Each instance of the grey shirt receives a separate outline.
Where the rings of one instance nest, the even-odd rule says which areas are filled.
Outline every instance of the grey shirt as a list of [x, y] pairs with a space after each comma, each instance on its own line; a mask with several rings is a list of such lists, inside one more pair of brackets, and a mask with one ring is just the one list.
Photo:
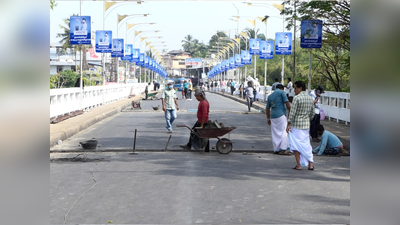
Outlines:
[[162, 94], [161, 98], [164, 99], [164, 102], [166, 109], [176, 109], [176, 106], [174, 100], [175, 99], [177, 98], [176, 93], [174, 89], [170, 90], [165, 89], [162, 93]]
[[253, 94], [254, 88], [251, 86], [249, 86], [245, 88], [246, 97], [247, 96], [251, 98], [254, 98], [254, 92]]

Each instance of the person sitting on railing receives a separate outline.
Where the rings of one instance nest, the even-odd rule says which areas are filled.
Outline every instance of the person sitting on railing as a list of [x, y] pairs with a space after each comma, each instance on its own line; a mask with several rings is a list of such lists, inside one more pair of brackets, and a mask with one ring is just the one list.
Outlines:
[[336, 155], [340, 153], [343, 148], [343, 145], [339, 138], [335, 135], [330, 132], [325, 130], [323, 126], [321, 124], [316, 127], [317, 132], [321, 137], [321, 142], [319, 146], [313, 150], [313, 154], [324, 155]]

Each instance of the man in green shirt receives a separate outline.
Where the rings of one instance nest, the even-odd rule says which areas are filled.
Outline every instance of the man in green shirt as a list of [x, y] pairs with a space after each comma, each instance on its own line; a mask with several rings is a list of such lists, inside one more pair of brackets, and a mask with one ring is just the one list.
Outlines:
[[173, 81], [168, 81], [167, 86], [162, 93], [161, 100], [162, 98], [162, 104], [163, 110], [165, 113], [166, 124], [167, 124], [166, 128], [167, 128], [169, 133], [172, 133], [172, 124], [175, 119], [176, 119], [177, 115], [177, 110], [179, 110], [179, 106], [178, 106], [176, 93], [174, 89], [173, 88]]
[[289, 145], [291, 152], [294, 152], [296, 160], [297, 165], [291, 169], [301, 170], [301, 166], [308, 166], [308, 170], [314, 170], [313, 161], [312, 147], [310, 143], [309, 132], [310, 122], [314, 116], [315, 111], [314, 108], [314, 103], [312, 97], [308, 95], [305, 91], [305, 83], [302, 81], [296, 81], [294, 86], [294, 90], [296, 95], [293, 100], [290, 111], [286, 130], [289, 134]]

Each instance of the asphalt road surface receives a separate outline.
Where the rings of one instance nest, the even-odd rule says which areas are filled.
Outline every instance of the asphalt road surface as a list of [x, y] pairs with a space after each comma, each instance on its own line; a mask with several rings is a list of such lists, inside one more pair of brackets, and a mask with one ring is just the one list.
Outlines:
[[[223, 155], [213, 150], [209, 153], [196, 151], [180, 152], [179, 144], [187, 144], [190, 131], [186, 128], [177, 128], [175, 124], [185, 124], [191, 127], [196, 120], [197, 100], [187, 101], [179, 99], [178, 103], [181, 109], [175, 122], [172, 134], [167, 133], [163, 111], [154, 111], [151, 106], [162, 105], [160, 100], [153, 100], [142, 101], [142, 110], [133, 110], [129, 108], [80, 132], [52, 149], [67, 153], [50, 153], [50, 224], [235, 224], [350, 224], [350, 157], [333, 157], [315, 156], [315, 171], [310, 171], [305, 167], [300, 171], [290, 169], [296, 164], [294, 156], [271, 155], [272, 147], [270, 130], [264, 114], [256, 112], [247, 114], [247, 107], [230, 99], [207, 93], [210, 104], [210, 120], [217, 120], [227, 126], [236, 126], [235, 130], [225, 136], [233, 142], [233, 151], [229, 154]], [[79, 142], [91, 139], [96, 138], [100, 144], [94, 152], [83, 152]], [[133, 149], [134, 130], [137, 129], [136, 154], [126, 152]], [[166, 152], [163, 151], [171, 134], [172, 136]], [[215, 145], [217, 139], [210, 139], [210, 144]]]
[[[133, 149], [135, 129], [137, 130], [136, 137], [135, 150], [164, 150], [167, 144], [170, 135], [172, 135], [167, 149], [170, 151], [178, 150], [182, 150], [179, 145], [187, 143], [189, 138], [189, 129], [182, 127], [176, 127], [177, 124], [185, 124], [191, 128], [197, 119], [196, 115], [197, 111], [198, 102], [193, 96], [193, 100], [181, 100], [179, 92], [178, 95], [178, 104], [180, 107], [177, 117], [173, 124], [173, 134], [167, 132], [164, 114], [161, 108], [161, 100], [152, 100], [142, 101], [142, 109], [135, 109], [127, 108], [120, 113], [102, 121], [77, 134], [65, 141], [60, 145], [53, 146], [52, 150], [61, 151], [79, 151], [83, 150], [79, 143], [94, 138], [98, 141], [97, 151], [128, 151]], [[210, 104], [210, 121], [217, 120], [222, 123], [227, 127], [236, 127], [236, 129], [223, 136], [233, 142], [233, 151], [247, 151], [272, 152], [271, 132], [267, 122], [265, 114], [255, 111], [247, 114], [247, 106], [237, 102], [212, 93], [207, 93], [207, 97]], [[212, 147], [218, 141], [215, 137], [209, 140]], [[160, 105], [160, 110], [156, 111], [151, 107]], [[312, 143], [315, 148], [319, 143]]]
[[125, 152], [120, 153], [90, 153], [86, 156], [75, 154], [52, 153], [50, 167], [50, 224], [105, 224], [110, 221], [114, 224], [317, 224], [350, 224], [350, 157], [315, 157], [315, 171], [310, 171], [305, 167], [300, 171], [290, 169], [295, 165], [294, 156], [283, 156], [266, 153], [232, 153], [224, 155], [218, 153], [182, 152], [140, 152], [135, 155]]

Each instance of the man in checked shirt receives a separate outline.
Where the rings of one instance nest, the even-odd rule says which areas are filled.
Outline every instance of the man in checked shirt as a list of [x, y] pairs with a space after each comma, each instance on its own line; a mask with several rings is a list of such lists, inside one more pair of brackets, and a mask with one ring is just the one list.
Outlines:
[[301, 166], [308, 166], [308, 170], [314, 170], [313, 161], [312, 147], [310, 143], [309, 135], [310, 121], [313, 119], [315, 111], [314, 108], [314, 103], [312, 97], [305, 92], [305, 83], [302, 81], [296, 81], [294, 85], [294, 90], [296, 95], [293, 100], [289, 116], [286, 130], [289, 134], [289, 143], [290, 151], [294, 152], [297, 165], [291, 169], [297, 170], [301, 170]]

